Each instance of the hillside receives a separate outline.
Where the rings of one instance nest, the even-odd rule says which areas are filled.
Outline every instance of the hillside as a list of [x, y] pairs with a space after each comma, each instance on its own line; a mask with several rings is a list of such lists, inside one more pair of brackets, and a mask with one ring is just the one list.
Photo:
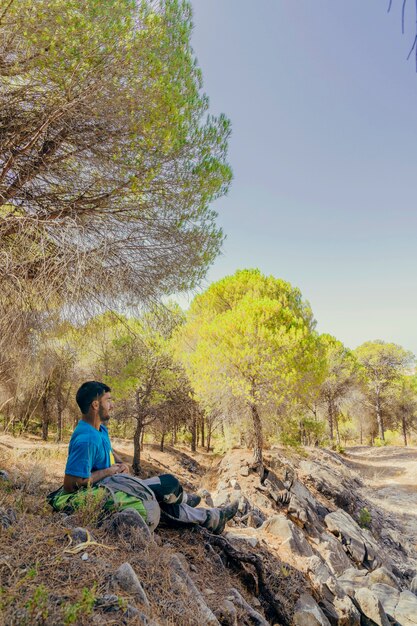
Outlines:
[[[151, 538], [138, 528], [121, 523], [116, 529], [110, 518], [103, 521], [94, 502], [75, 515], [53, 514], [43, 497], [58, 485], [63, 473], [67, 445], [43, 444], [37, 439], [17, 439], [0, 436], [0, 467], [9, 475], [0, 481], [1, 552], [0, 557], [1, 612], [3, 624], [114, 624], [185, 625], [208, 624], [237, 625], [293, 624], [297, 626], [322, 625], [398, 624], [408, 626], [417, 624], [417, 554], [415, 547], [417, 531], [415, 475], [417, 450], [394, 448], [354, 448], [345, 456], [314, 448], [300, 455], [277, 447], [266, 454], [268, 472], [262, 483], [252, 468], [249, 450], [233, 450], [222, 458], [168, 448], [163, 454], [155, 446], [146, 446], [143, 455], [143, 475], [173, 471], [190, 490], [200, 490], [206, 501], [219, 505], [239, 497], [239, 513], [220, 538], [200, 529], [193, 530], [158, 528]], [[115, 440], [115, 448], [128, 462], [132, 451], [129, 442]], [[73, 532], [80, 526], [91, 533]]]

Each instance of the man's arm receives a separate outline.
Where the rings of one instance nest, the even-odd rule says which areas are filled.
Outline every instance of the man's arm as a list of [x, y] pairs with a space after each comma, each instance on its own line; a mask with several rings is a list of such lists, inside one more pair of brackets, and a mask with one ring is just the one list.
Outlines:
[[109, 476], [119, 473], [124, 473], [122, 468], [120, 464], [115, 464], [108, 468], [103, 469], [92, 472], [90, 477], [86, 478], [77, 477], [69, 474], [65, 474], [63, 484], [65, 492], [72, 493], [82, 487], [86, 487], [94, 484], [100, 480]]
[[121, 468], [121, 473], [130, 473], [129, 467], [128, 464], [124, 463], [119, 454], [114, 451], [114, 449], [112, 449], [113, 456], [116, 463], [120, 465], [122, 469]]

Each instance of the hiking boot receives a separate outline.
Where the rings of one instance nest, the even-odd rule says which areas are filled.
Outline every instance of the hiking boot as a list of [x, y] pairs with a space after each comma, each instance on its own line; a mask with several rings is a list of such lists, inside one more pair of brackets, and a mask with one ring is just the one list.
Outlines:
[[185, 504], [186, 504], [191, 507], [195, 508], [199, 505], [201, 501], [201, 497], [199, 496], [200, 495], [187, 493], [186, 495], [186, 499]]
[[208, 509], [207, 515], [207, 519], [204, 525], [207, 528], [214, 534], [221, 534], [225, 527], [227, 522], [233, 518], [236, 514], [238, 510], [239, 503], [238, 499], [231, 504], [226, 506], [213, 509]]

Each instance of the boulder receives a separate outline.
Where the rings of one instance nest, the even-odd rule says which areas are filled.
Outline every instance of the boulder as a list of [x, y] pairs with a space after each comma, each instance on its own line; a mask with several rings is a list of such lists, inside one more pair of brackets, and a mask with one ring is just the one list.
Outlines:
[[229, 592], [227, 600], [232, 601], [234, 605], [240, 609], [240, 612], [244, 611], [248, 617], [251, 624], [255, 626], [269, 626], [270, 623], [257, 611], [250, 606], [239, 592], [235, 588], [231, 588]]
[[339, 584], [350, 597], [355, 598], [355, 589], [361, 587], [367, 587], [369, 583], [368, 576], [368, 571], [364, 569], [358, 569], [351, 567], [341, 574], [337, 579]]
[[277, 514], [267, 519], [261, 527], [261, 530], [278, 537], [281, 541], [281, 545], [286, 547], [291, 551], [298, 555], [308, 557], [313, 556], [313, 550], [305, 538], [303, 533], [294, 523], [287, 519], [285, 515], [281, 514]]
[[385, 567], [381, 567], [376, 569], [368, 574], [369, 583], [370, 585], [377, 584], [381, 584], [388, 585], [396, 589], [400, 589], [398, 581], [392, 572]]
[[137, 602], [148, 608], [150, 604], [145, 592], [137, 576], [129, 562], [125, 562], [117, 569], [112, 578], [112, 582], [113, 586], [117, 586], [128, 594], [134, 596]]
[[384, 610], [388, 617], [394, 619], [395, 612], [400, 596], [400, 591], [392, 586], [382, 583], [375, 583], [369, 588], [379, 600]]
[[[70, 535], [74, 543], [77, 544], [83, 543], [87, 541], [88, 539], [89, 532], [85, 528], [79, 527], [78, 527], [71, 529], [70, 534]], [[90, 533], [90, 538], [93, 539], [92, 535]]]
[[416, 626], [417, 622], [417, 598], [412, 592], [408, 591], [402, 591], [400, 595], [398, 603], [395, 609], [394, 617], [397, 622], [403, 626]]
[[337, 626], [361, 626], [361, 617], [360, 613], [348, 595], [344, 594], [340, 596], [336, 595], [333, 601], [333, 605], [337, 618], [336, 622]]
[[413, 577], [411, 581], [409, 590], [417, 596], [417, 575]]
[[299, 526], [304, 527], [308, 520], [308, 516], [306, 504], [300, 498], [293, 494], [291, 494], [290, 499], [288, 506], [288, 514], [291, 519]]
[[243, 541], [250, 545], [253, 549], [259, 545], [259, 540], [257, 536], [255, 536], [254, 532], [250, 533], [249, 528], [246, 532], [245, 529], [233, 529], [222, 535], [227, 539], [232, 542], [239, 542]]
[[239, 472], [241, 476], [245, 477], [249, 476], [249, 471], [250, 473], [249, 467], [248, 465], [244, 465], [240, 467]]
[[328, 514], [324, 520], [328, 530], [336, 536], [342, 543], [346, 551], [358, 565], [365, 564], [370, 570], [376, 567], [382, 563], [377, 556], [379, 549], [378, 545], [369, 532], [360, 528], [350, 515], [341, 509]]
[[129, 529], [138, 529], [146, 540], [152, 540], [152, 534], [150, 529], [138, 511], [132, 508], [127, 508], [114, 514], [110, 521], [110, 529], [118, 534], [129, 535]]
[[237, 611], [232, 601], [225, 599], [219, 607], [215, 612], [216, 617], [222, 626], [238, 626], [238, 618]]
[[195, 584], [182, 565], [180, 560], [177, 555], [173, 555], [170, 562], [171, 574], [171, 581], [174, 588], [176, 587], [180, 593], [188, 596], [190, 602], [194, 607], [195, 623], [204, 626], [220, 626], [220, 623], [205, 601], [203, 596], [197, 588]]
[[328, 565], [333, 574], [337, 576], [341, 574], [351, 567], [352, 563], [344, 550], [342, 545], [333, 534], [325, 531], [320, 536], [316, 548], [324, 560]]
[[311, 595], [304, 593], [299, 598], [295, 606], [293, 617], [293, 622], [294, 626], [331, 626], [329, 621], [319, 606]]
[[390, 623], [386, 614], [377, 596], [368, 588], [361, 588], [355, 591], [355, 598], [362, 613], [378, 626], [390, 626]]
[[326, 600], [332, 604], [336, 595], [341, 598], [346, 595], [344, 591], [330, 570], [326, 563], [317, 556], [312, 556], [307, 561], [307, 573], [313, 588], [321, 599]]

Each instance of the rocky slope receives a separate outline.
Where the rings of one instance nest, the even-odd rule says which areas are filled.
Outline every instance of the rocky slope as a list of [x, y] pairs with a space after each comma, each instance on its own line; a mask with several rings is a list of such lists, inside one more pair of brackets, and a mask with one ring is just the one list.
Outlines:
[[[381, 480], [378, 488], [361, 477], [360, 450], [346, 457], [316, 448], [299, 455], [280, 449], [267, 452], [263, 480], [251, 465], [250, 451], [234, 449], [219, 462], [206, 455], [170, 450], [162, 454], [150, 446], [145, 452], [144, 473], [174, 471], [188, 487], [199, 491], [208, 505], [220, 505], [239, 498], [239, 513], [220, 538], [200, 529], [191, 530], [158, 528], [152, 537], [135, 514], [122, 513], [101, 522], [98, 508], [94, 505], [72, 516], [53, 515], [43, 503], [43, 495], [59, 480], [65, 460], [66, 447], [43, 446], [38, 442], [24, 443], [17, 454], [14, 440], [0, 438], [0, 464], [9, 474], [0, 479], [0, 612], [4, 624], [131, 624], [222, 625], [226, 626], [282, 624], [286, 626], [399, 624], [405, 626], [417, 625], [417, 555], [410, 530], [414, 511], [396, 511], [384, 504]], [[129, 446], [118, 448], [129, 457]]]

